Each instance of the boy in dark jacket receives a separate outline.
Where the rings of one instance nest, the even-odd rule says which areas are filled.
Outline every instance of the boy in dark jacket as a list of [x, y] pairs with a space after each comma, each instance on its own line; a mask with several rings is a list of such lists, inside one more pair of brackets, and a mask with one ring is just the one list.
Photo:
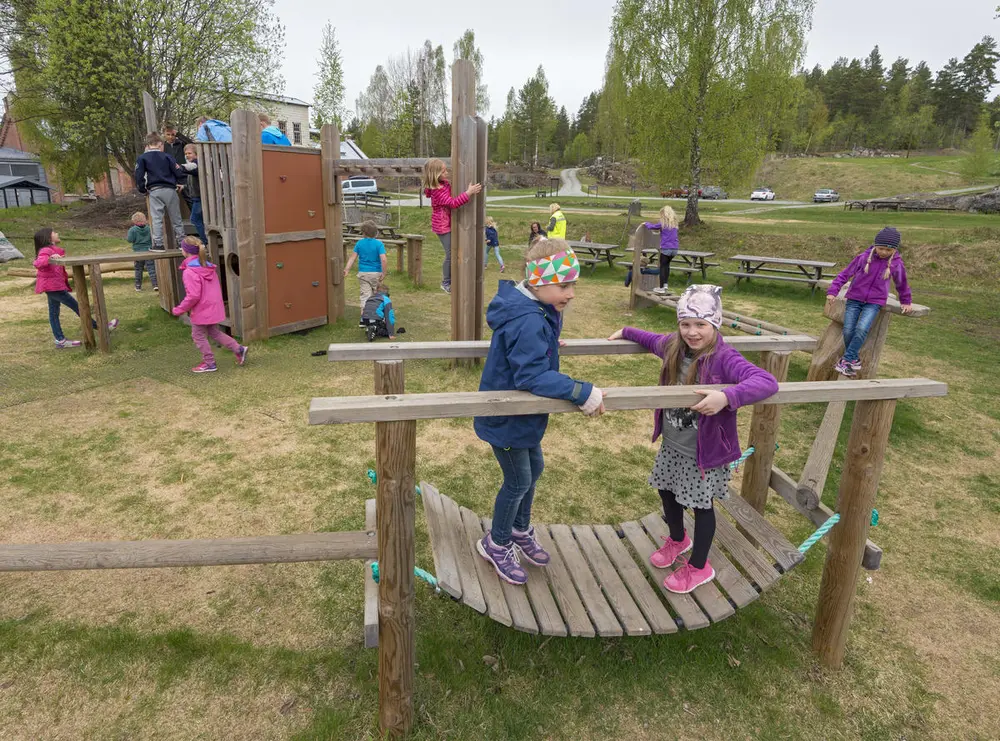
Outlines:
[[201, 195], [197, 154], [197, 147], [192, 143], [188, 143], [183, 150], [184, 162], [180, 164], [180, 169], [188, 174], [187, 183], [184, 193], [188, 200], [191, 211], [191, 222], [195, 227], [202, 242], [207, 243], [201, 200]]
[[[362, 310], [361, 321], [362, 325], [366, 326], [366, 332], [369, 341], [373, 341], [376, 337], [387, 337], [392, 340], [396, 338], [395, 315], [388, 288], [384, 283], [380, 283], [374, 294], [367, 299]], [[406, 332], [403, 328], [399, 328], [400, 333]]]
[[146, 150], [137, 160], [134, 176], [134, 180], [139, 193], [148, 194], [149, 199], [153, 241], [152, 251], [165, 251], [163, 220], [164, 212], [168, 213], [177, 244], [180, 245], [185, 236], [178, 195], [178, 165], [174, 158], [163, 151], [163, 141], [158, 133], [150, 133], [146, 138]]

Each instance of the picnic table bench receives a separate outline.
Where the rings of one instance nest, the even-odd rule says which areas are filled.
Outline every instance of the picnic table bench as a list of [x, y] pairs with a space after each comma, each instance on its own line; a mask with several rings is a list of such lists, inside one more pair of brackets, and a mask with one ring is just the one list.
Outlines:
[[[676, 262], [671, 265], [671, 272], [684, 273], [689, 284], [692, 274], [700, 272], [703, 280], [707, 282], [707, 268], [712, 267], [718, 267], [720, 263], [707, 261], [715, 256], [715, 252], [705, 252], [682, 250], [678, 250], [675, 255]], [[642, 254], [650, 258], [660, 255], [660, 250], [656, 248], [646, 248], [642, 250]], [[620, 261], [616, 264], [625, 267], [633, 267], [632, 261]], [[654, 261], [650, 259], [650, 265]]]
[[[184, 256], [182, 250], [167, 250], [76, 256], [51, 257], [50, 263], [72, 268], [75, 292], [79, 308], [84, 348], [88, 349], [99, 348], [101, 352], [110, 353], [111, 349], [108, 323], [109, 319], [104, 292], [101, 265], [138, 260], [167, 260], [178, 259]], [[89, 268], [90, 283], [93, 289], [93, 311], [88, 292], [87, 283], [88, 272], [85, 268]], [[97, 335], [96, 344], [92, 321], [96, 322]]]
[[540, 198], [547, 197], [549, 192], [547, 188], [538, 188], [535, 193], [535, 197]]
[[[725, 271], [724, 274], [736, 277], [738, 286], [741, 280], [748, 280], [755, 278], [791, 282], [798, 282], [810, 284], [813, 295], [820, 282], [831, 277], [823, 274], [824, 268], [833, 268], [837, 263], [793, 258], [782, 258], [747, 255], [736, 255], [726, 259], [741, 263], [739, 271]], [[775, 265], [787, 267], [764, 267], [768, 265]]]
[[[415, 234], [400, 234], [395, 238], [385, 238], [380, 240], [387, 247], [395, 247], [397, 251], [397, 271], [401, 273], [404, 271], [404, 249], [405, 251], [405, 270], [416, 286], [422, 285], [422, 251], [423, 235]], [[359, 234], [343, 234], [346, 260], [347, 245], [353, 244], [365, 238]]]
[[[592, 270], [602, 261], [606, 260], [610, 268], [614, 265], [614, 259], [625, 256], [620, 252], [616, 252], [621, 248], [616, 244], [607, 244], [577, 240], [567, 240], [567, 242], [574, 250], [580, 263], [590, 265]], [[581, 256], [580, 252], [585, 252], [588, 256]]]
[[[401, 236], [396, 231], [396, 227], [392, 225], [376, 225], [378, 230], [379, 238], [383, 237], [391, 239], [396, 239]], [[344, 223], [345, 233], [351, 235], [361, 235], [361, 228], [362, 222]]]

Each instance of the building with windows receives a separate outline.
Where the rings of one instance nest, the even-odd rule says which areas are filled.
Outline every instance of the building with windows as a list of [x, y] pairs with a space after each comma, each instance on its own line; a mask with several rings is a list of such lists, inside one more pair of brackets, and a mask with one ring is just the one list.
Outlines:
[[246, 93], [245, 98], [252, 109], [259, 109], [267, 113], [271, 120], [272, 125], [277, 126], [288, 138], [292, 145], [301, 146], [310, 146], [310, 123], [309, 112], [310, 104], [299, 99], [277, 95]]

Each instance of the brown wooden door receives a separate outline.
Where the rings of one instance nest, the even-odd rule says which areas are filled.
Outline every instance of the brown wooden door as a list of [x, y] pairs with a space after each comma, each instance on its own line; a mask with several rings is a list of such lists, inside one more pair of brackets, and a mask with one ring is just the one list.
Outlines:
[[269, 325], [272, 329], [319, 319], [325, 320], [327, 311], [325, 249], [325, 240], [311, 240], [267, 245], [267, 266]]

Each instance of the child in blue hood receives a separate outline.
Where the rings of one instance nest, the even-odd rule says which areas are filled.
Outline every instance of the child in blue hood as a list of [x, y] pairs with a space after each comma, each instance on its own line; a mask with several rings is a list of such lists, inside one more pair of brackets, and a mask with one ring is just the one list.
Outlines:
[[[501, 281], [498, 292], [488, 306], [487, 321], [493, 333], [479, 391], [522, 390], [541, 396], [572, 401], [588, 416], [598, 416], [604, 411], [602, 391], [591, 384], [573, 379], [559, 372], [559, 336], [563, 311], [574, 296], [574, 286], [580, 275], [579, 262], [569, 245], [562, 239], [538, 239], [526, 252], [525, 280], [520, 283]], [[527, 582], [527, 573], [520, 563], [520, 557], [537, 567], [549, 564], [550, 556], [537, 542], [530, 519], [535, 487], [544, 467], [541, 443], [548, 421], [548, 414], [520, 416], [475, 417], [474, 424], [477, 436], [490, 444], [503, 472], [504, 479], [495, 502], [491, 530], [477, 544], [478, 551], [507, 583], [521, 585]]]

